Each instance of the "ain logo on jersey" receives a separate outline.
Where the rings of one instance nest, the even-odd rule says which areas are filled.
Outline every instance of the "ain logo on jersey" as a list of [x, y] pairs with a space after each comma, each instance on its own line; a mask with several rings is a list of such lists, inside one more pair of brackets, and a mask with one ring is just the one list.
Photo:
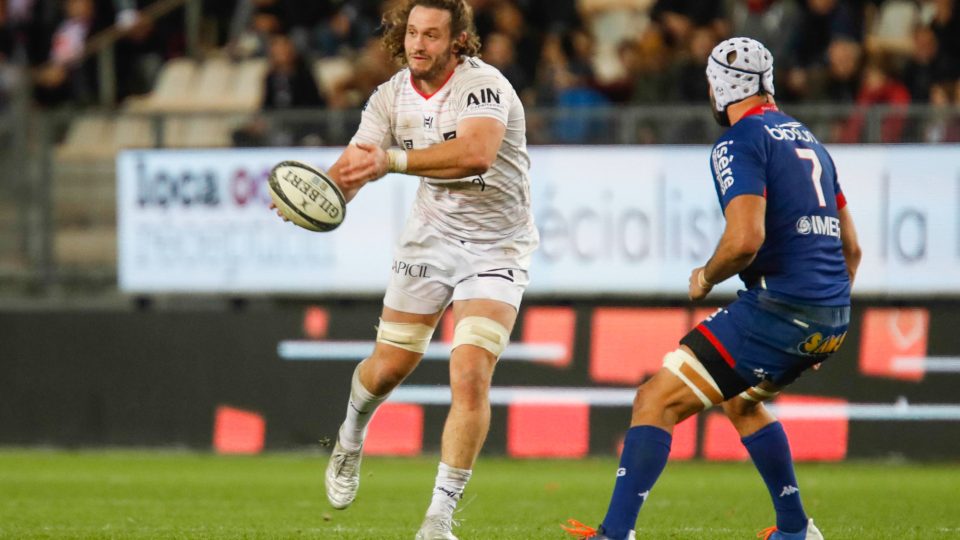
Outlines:
[[471, 92], [467, 97], [467, 107], [496, 107], [501, 105], [501, 89], [484, 88], [477, 91]]

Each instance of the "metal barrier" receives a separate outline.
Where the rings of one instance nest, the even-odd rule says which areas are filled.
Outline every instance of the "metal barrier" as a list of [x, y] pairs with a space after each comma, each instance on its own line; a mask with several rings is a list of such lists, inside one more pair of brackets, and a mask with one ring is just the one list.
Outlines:
[[[0, 137], [9, 142], [0, 151], [0, 293], [52, 294], [63, 291], [116, 293], [115, 154], [122, 148], [261, 146], [337, 146], [347, 143], [358, 125], [360, 112], [327, 110], [262, 113], [204, 113], [154, 114], [108, 111], [57, 112], [29, 111], [26, 106], [17, 106], [0, 113]], [[714, 122], [706, 103], [655, 107], [617, 107], [566, 109], [534, 109], [527, 111], [527, 136], [530, 145], [586, 144], [590, 145], [711, 144], [722, 131]], [[858, 108], [832, 105], [786, 106], [786, 111], [808, 125], [824, 143], [852, 142], [867, 143], [899, 142], [922, 143], [957, 142], [960, 138], [960, 109], [927, 106]]]

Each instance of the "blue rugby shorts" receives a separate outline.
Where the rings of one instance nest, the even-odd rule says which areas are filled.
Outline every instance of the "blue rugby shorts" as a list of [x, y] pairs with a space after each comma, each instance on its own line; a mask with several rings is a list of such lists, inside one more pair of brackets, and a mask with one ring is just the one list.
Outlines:
[[850, 306], [828, 307], [794, 304], [778, 298], [762, 288], [739, 292], [739, 298], [701, 322], [681, 340], [681, 344], [690, 348], [718, 385], [725, 401], [766, 380], [781, 388], [795, 381], [803, 371], [825, 360], [842, 345], [847, 333], [850, 314]]

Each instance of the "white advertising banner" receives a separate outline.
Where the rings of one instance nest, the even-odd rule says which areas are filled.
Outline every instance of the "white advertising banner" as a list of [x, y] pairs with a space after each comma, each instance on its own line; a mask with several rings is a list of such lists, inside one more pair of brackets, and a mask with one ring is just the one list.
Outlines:
[[[338, 294], [381, 294], [389, 277], [393, 249], [416, 190], [416, 178], [393, 175], [364, 188], [349, 206], [344, 224], [332, 233], [312, 233], [282, 222], [267, 209], [266, 175], [275, 162], [297, 158], [325, 168], [335, 160], [341, 149], [315, 149], [126, 151], [118, 157], [119, 275], [121, 289], [131, 293], [172, 292]], [[535, 217], [542, 239], [531, 269], [530, 295], [684, 297], [689, 271], [709, 258], [724, 225], [709, 173], [709, 147], [532, 147], [532, 193]], [[840, 146], [830, 148], [860, 236], [864, 256], [854, 292], [876, 296], [960, 294], [960, 146]], [[719, 290], [730, 294], [739, 286], [734, 278]]]

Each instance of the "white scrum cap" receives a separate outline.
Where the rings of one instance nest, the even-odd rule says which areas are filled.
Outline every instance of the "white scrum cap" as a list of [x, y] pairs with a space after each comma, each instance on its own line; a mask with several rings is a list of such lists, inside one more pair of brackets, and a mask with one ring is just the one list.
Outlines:
[[706, 72], [709, 83], [713, 91], [717, 110], [722, 112], [728, 105], [759, 93], [761, 88], [770, 95], [774, 95], [773, 56], [763, 44], [753, 39], [744, 37], [735, 37], [722, 42], [713, 49], [707, 64]]

